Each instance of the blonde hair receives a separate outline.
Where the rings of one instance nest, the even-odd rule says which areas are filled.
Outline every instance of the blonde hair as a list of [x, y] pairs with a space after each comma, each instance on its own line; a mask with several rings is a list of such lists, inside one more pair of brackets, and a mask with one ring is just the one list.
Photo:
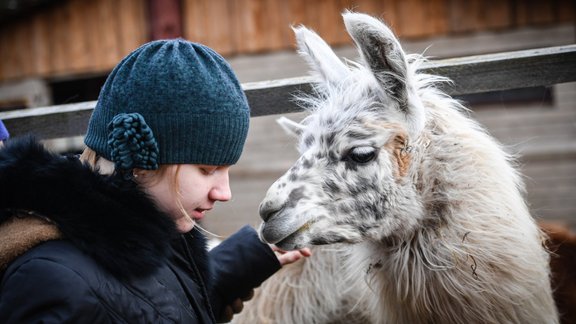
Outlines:
[[[80, 156], [80, 160], [91, 166], [94, 171], [104, 175], [111, 175], [115, 169], [114, 163], [100, 156], [93, 150], [87, 147]], [[189, 215], [184, 208], [181, 199], [182, 196], [179, 187], [178, 176], [180, 169], [180, 165], [176, 165], [175, 170], [170, 180], [170, 192], [177, 197], [176, 201], [179, 209], [185, 216], [189, 217]], [[139, 180], [139, 183], [146, 184], [150, 184], [158, 181], [165, 176], [174, 165], [166, 164], [161, 164], [157, 170], [145, 170], [150, 175], [144, 180]]]
[[[193, 219], [186, 211], [182, 202], [182, 196], [179, 184], [178, 177], [180, 170], [180, 164], [160, 164], [158, 169], [154, 170], [143, 170], [149, 175], [145, 178], [138, 181], [139, 184], [152, 184], [158, 181], [165, 176], [169, 171], [171, 169], [175, 167], [175, 169], [170, 179], [170, 191], [176, 198], [176, 203], [179, 210], [182, 214], [191, 219]], [[104, 175], [111, 175], [115, 171], [115, 167], [114, 163], [100, 156], [93, 150], [87, 147], [84, 150], [80, 157], [81, 161], [90, 165], [93, 170]], [[218, 237], [219, 236], [203, 228], [196, 223], [195, 226], [205, 233]]]

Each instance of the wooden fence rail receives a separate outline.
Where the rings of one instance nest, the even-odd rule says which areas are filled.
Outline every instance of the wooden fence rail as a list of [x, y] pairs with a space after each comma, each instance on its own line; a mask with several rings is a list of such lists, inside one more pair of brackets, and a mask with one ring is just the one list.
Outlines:
[[[445, 85], [444, 90], [451, 95], [458, 95], [539, 86], [547, 86], [555, 84], [576, 81], [576, 45], [561, 46], [545, 48], [432, 61], [428, 62], [421, 67], [422, 72], [448, 77], [453, 83]], [[45, 139], [83, 135], [96, 101], [82, 103], [0, 112], [0, 118], [14, 136], [29, 134]], [[252, 117], [300, 111], [300, 109], [293, 99], [295, 93], [311, 93], [313, 80], [311, 76], [243, 84], [251, 107]]]

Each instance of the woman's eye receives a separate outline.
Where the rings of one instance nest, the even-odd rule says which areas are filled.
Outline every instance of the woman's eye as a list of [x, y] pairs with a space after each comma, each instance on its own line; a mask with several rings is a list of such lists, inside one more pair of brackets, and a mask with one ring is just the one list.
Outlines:
[[202, 167], [200, 168], [203, 174], [207, 175], [211, 175], [215, 173], [217, 169], [217, 167]]
[[350, 150], [347, 156], [347, 158], [355, 162], [360, 164], [364, 164], [370, 162], [376, 158], [377, 154], [377, 150], [372, 147], [366, 146], [364, 147], [356, 147]]

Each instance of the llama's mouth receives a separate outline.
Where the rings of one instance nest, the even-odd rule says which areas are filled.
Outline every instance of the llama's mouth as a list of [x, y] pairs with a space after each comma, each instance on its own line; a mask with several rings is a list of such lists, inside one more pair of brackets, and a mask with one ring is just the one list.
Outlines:
[[274, 244], [278, 247], [285, 250], [295, 250], [303, 247], [304, 246], [300, 246], [296, 243], [298, 234], [300, 231], [298, 230], [293, 233], [289, 235], [285, 238]]
[[281, 240], [275, 243], [276, 246], [284, 250], [295, 250], [310, 246], [310, 244], [304, 242], [302, 234], [303, 232], [307, 231], [313, 222], [314, 221], [308, 221], [298, 229]]
[[280, 213], [262, 223], [259, 230], [262, 240], [268, 243], [278, 245], [282, 242], [293, 241], [298, 234], [308, 229], [310, 222], [303, 217], [291, 218], [281, 215], [285, 213]]
[[[278, 247], [285, 250], [293, 250], [313, 246], [337, 244], [356, 244], [362, 241], [362, 237], [356, 233], [350, 232], [339, 233], [338, 231], [334, 231], [328, 230], [313, 234], [308, 231], [310, 227], [315, 221], [313, 220], [306, 223], [296, 231], [274, 244]], [[307, 231], [307, 234], [302, 234]]]

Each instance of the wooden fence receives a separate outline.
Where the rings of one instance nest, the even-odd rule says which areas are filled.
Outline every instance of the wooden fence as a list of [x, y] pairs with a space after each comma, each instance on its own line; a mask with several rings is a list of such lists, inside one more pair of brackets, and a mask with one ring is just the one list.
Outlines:
[[[576, 81], [576, 45], [554, 47], [441, 60], [428, 62], [421, 68], [423, 72], [444, 76], [453, 80], [453, 84], [446, 84], [444, 90], [451, 95], [457, 95], [538, 86], [546, 86], [567, 82]], [[96, 101], [82, 103], [0, 112], [0, 118], [5, 124], [13, 136], [31, 134], [43, 139], [59, 138], [83, 135]], [[310, 76], [286, 79], [242, 84], [251, 106], [252, 117], [300, 111], [300, 109], [292, 99], [295, 92], [310, 93], [312, 89]]]

